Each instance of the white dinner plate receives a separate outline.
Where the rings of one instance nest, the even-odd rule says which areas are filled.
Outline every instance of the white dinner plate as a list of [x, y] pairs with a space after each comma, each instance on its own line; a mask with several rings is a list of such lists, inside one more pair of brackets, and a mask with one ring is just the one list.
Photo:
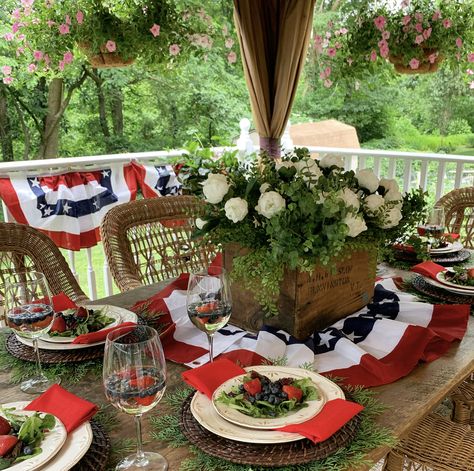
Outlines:
[[[69, 343], [65, 344], [61, 343], [55, 343], [49, 342], [39, 339], [38, 344], [39, 348], [43, 350], [58, 350], [62, 351], [67, 350], [73, 350], [78, 349], [89, 348], [93, 346], [100, 345], [105, 343], [105, 341], [87, 344], [75, 344]], [[110, 306], [98, 305], [97, 308], [103, 308], [107, 307], [110, 311], [107, 312], [116, 312], [120, 317], [122, 322], [137, 322], [137, 317], [134, 313], [123, 308], [118, 307], [109, 305]], [[15, 335], [18, 341], [32, 348], [33, 344], [32, 340]]]
[[425, 281], [435, 287], [438, 288], [445, 290], [452, 293], [468, 296], [474, 296], [474, 293], [468, 292], [464, 290], [455, 288], [444, 284], [430, 278], [426, 277], [424, 277]]
[[452, 288], [456, 288], [458, 290], [463, 291], [467, 294], [469, 294], [474, 295], [474, 286], [470, 287], [457, 284], [446, 279], [445, 275], [445, 271], [441, 271], [443, 272], [439, 272], [436, 276], [436, 279], [442, 284], [446, 286], [448, 286]]
[[[326, 401], [326, 397], [323, 391], [319, 389], [317, 385], [313, 383], [318, 392], [319, 398], [316, 400], [306, 401], [307, 406], [295, 411], [291, 411], [284, 416], [273, 418], [258, 418], [249, 416], [217, 400], [218, 397], [224, 392], [230, 392], [233, 388], [241, 385], [245, 374], [230, 379], [217, 388], [214, 393], [212, 398], [212, 402], [218, 414], [228, 421], [244, 427], [256, 429], [269, 429], [269, 430], [303, 422], [310, 419], [320, 412]], [[291, 368], [291, 373], [288, 372], [288, 368], [267, 365], [261, 368], [258, 372], [273, 381], [284, 378], [290, 377], [296, 380], [308, 378], [312, 379], [312, 375], [306, 369]]]
[[[46, 465], [41, 468], [41, 471], [65, 471], [71, 469], [86, 453], [90, 447], [93, 438], [93, 434], [91, 426], [89, 422], [81, 424], [81, 425], [68, 435], [64, 443], [58, 452]], [[22, 402], [12, 403], [18, 407], [24, 408], [29, 402], [23, 400]], [[7, 469], [17, 471], [17, 469], [11, 467]]]
[[[221, 417], [214, 408], [210, 399], [202, 393], [196, 392], [190, 404], [190, 409], [194, 417], [198, 423], [211, 432], [219, 436], [240, 442], [264, 444], [283, 443], [296, 441], [306, 438], [300, 434], [269, 430], [258, 430], [239, 426], [228, 421]], [[345, 397], [343, 391], [337, 384], [318, 374], [313, 372], [307, 371], [312, 380], [325, 395], [327, 401], [339, 398], [344, 399]], [[253, 366], [255, 367], [245, 368], [249, 371], [253, 369], [261, 374], [263, 368], [269, 368], [266, 366]], [[299, 368], [286, 368], [288, 377], [295, 371], [300, 371]]]
[[[100, 330], [108, 329], [117, 325], [121, 322], [121, 317], [120, 313], [113, 309], [111, 310], [112, 306], [104, 306], [100, 308], [90, 305], [92, 306], [82, 306], [88, 310], [92, 309], [113, 319], [113, 321]], [[76, 337], [72, 337], [52, 336], [49, 333], [42, 335], [41, 340], [52, 343], [59, 343], [63, 344], [72, 343]]]
[[[26, 460], [13, 465], [8, 468], [9, 471], [31, 471], [36, 470], [52, 460], [55, 455], [60, 451], [67, 439], [67, 434], [64, 424], [56, 417], [56, 423], [53, 429], [48, 432], [46, 432], [44, 438], [39, 446], [42, 450], [41, 453]], [[14, 402], [12, 403], [2, 404], [2, 408], [15, 408], [14, 414], [34, 415], [34, 411], [23, 411], [24, 407], [30, 402]]]
[[462, 243], [458, 241], [457, 241], [453, 243], [448, 243], [448, 246], [443, 248], [435, 249], [431, 249], [429, 250], [430, 254], [438, 256], [445, 255], [453, 253], [456, 253], [462, 250], [464, 247]]

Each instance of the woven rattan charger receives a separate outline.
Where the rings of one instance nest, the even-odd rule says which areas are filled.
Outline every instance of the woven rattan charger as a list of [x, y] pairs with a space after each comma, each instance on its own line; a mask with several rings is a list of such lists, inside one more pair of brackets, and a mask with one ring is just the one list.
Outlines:
[[200, 425], [193, 416], [190, 407], [194, 391], [184, 402], [181, 410], [180, 425], [184, 435], [192, 443], [208, 454], [234, 463], [274, 468], [302, 464], [326, 458], [353, 440], [359, 427], [361, 419], [358, 415], [352, 419], [331, 437], [323, 442], [315, 444], [307, 439], [287, 443], [275, 444], [254, 444], [235, 441], [215, 435]]
[[425, 280], [423, 276], [419, 275], [414, 277], [411, 281], [412, 285], [416, 290], [425, 295], [444, 301], [448, 303], [459, 304], [474, 304], [474, 296], [468, 296], [460, 294], [453, 293], [437, 287], [431, 284]]
[[75, 466], [70, 471], [102, 471], [106, 469], [107, 462], [109, 457], [111, 445], [110, 444], [110, 440], [107, 434], [101, 425], [93, 420], [90, 422], [93, 434], [93, 437], [91, 445], [87, 452]]

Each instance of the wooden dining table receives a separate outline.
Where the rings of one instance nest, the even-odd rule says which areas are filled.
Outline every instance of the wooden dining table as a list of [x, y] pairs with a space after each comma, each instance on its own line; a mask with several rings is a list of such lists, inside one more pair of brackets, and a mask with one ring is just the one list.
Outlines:
[[[439, 403], [474, 370], [474, 319], [471, 315], [466, 334], [461, 342], [454, 342], [448, 351], [440, 358], [433, 362], [420, 364], [407, 376], [393, 383], [382, 386], [371, 388], [380, 402], [386, 406], [386, 410], [375, 420], [378, 424], [391, 430], [396, 437], [402, 437]], [[150, 439], [150, 425], [145, 415], [143, 423], [144, 438], [147, 442], [144, 448], [160, 452], [168, 459], [170, 471], [178, 471], [181, 463], [190, 453], [187, 447], [177, 448], [168, 447], [166, 443]], [[141, 287], [131, 291], [96, 300], [96, 304], [108, 304], [130, 309], [137, 301], [146, 299], [160, 291], [166, 283], [158, 283], [153, 285]], [[86, 377], [81, 382], [67, 387], [76, 394], [98, 404], [106, 403], [101, 379]], [[0, 371], [0, 395], [2, 403], [23, 400], [32, 400], [31, 396], [20, 391], [19, 385], [9, 383], [9, 371]], [[134, 438], [134, 430], [133, 417], [118, 413], [120, 424], [111, 434], [112, 440], [123, 438]], [[167, 391], [172, 391], [184, 386], [180, 373], [186, 369], [183, 365], [168, 362], [167, 375]], [[390, 450], [384, 446], [369, 451], [367, 458], [376, 463]], [[162, 401], [148, 415], [161, 415], [167, 412], [166, 402]]]

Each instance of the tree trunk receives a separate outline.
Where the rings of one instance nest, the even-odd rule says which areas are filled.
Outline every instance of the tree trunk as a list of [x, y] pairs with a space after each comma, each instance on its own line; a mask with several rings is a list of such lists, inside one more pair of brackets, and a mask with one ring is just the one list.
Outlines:
[[114, 134], [116, 136], [123, 136], [124, 127], [123, 110], [123, 97], [122, 93], [120, 89], [117, 88], [112, 90], [111, 95], [111, 114], [113, 126]]
[[11, 129], [10, 119], [8, 113], [8, 106], [7, 95], [5, 90], [3, 86], [0, 86], [0, 137], [3, 161], [14, 161], [13, 146], [13, 142], [12, 138]]
[[47, 113], [44, 124], [44, 129], [39, 154], [39, 159], [54, 158], [58, 157], [59, 149], [59, 127], [61, 108], [63, 97], [63, 80], [60, 78], [53, 78], [49, 84], [48, 95], [48, 106]]

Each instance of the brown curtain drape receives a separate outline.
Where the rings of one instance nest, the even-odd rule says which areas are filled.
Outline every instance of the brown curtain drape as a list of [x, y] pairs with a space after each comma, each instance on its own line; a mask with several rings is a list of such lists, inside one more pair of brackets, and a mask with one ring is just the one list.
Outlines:
[[315, 0], [234, 0], [234, 18], [240, 43], [242, 59], [246, 80], [249, 91], [254, 119], [260, 138], [260, 146], [276, 157], [280, 154], [279, 142], [290, 114], [300, 74], [304, 65], [311, 29]]

